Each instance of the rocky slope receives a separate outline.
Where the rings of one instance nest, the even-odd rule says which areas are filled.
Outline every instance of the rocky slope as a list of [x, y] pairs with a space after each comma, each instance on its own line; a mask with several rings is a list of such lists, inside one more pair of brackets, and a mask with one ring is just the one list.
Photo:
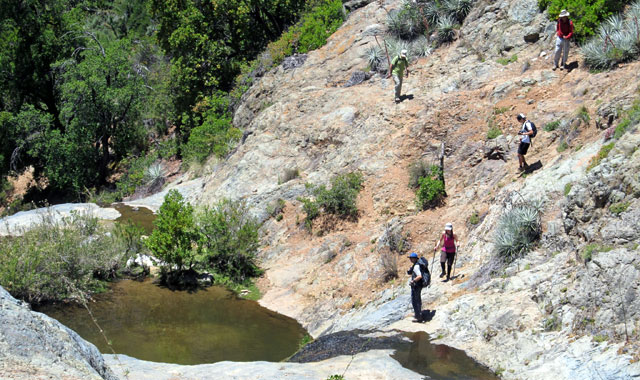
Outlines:
[[[354, 71], [366, 68], [365, 51], [376, 44], [373, 34], [383, 31], [387, 11], [401, 4], [397, 0], [372, 2], [354, 11], [323, 48], [311, 52], [302, 67], [287, 70], [280, 66], [265, 75], [246, 93], [233, 121], [246, 132], [242, 143], [224, 162], [210, 161], [202, 178], [173, 185], [197, 204], [211, 204], [225, 197], [245, 200], [264, 223], [262, 230], [263, 249], [260, 254], [266, 274], [259, 284], [264, 292], [261, 304], [297, 319], [314, 335], [358, 328], [425, 330], [439, 341], [460, 348], [509, 379], [626, 379], [640, 376], [638, 339], [640, 303], [638, 296], [640, 274], [638, 200], [639, 133], [636, 126], [618, 141], [608, 157], [592, 170], [587, 167], [602, 145], [602, 129], [614, 124], [638, 96], [640, 63], [631, 63], [613, 71], [594, 74], [583, 69], [576, 49], [572, 50], [573, 71], [551, 71], [553, 25], [531, 0], [478, 1], [465, 21], [455, 42], [412, 64], [412, 75], [405, 80], [404, 92], [413, 96], [398, 104], [393, 103], [393, 83], [377, 75], [356, 86], [342, 87]], [[407, 259], [389, 251], [394, 239], [403, 237], [406, 248], [428, 255], [445, 222], [452, 221], [463, 243], [456, 270], [458, 278], [451, 283], [435, 282], [423, 295], [424, 307], [436, 312], [431, 321], [423, 325], [410, 324], [408, 288], [403, 277]], [[492, 277], [482, 276], [494, 252], [493, 238], [500, 216], [516, 199], [543, 200], [542, 239], [533, 251]], [[357, 202], [361, 214], [357, 221], [327, 221], [316, 224], [312, 235], [300, 224], [305, 214], [296, 198], [305, 194], [305, 183], [326, 184], [333, 175], [357, 170], [363, 173], [366, 182]], [[416, 210], [414, 192], [408, 188], [408, 166], [419, 158], [433, 163], [444, 142], [447, 199], [442, 207], [426, 211]], [[527, 158], [532, 163], [539, 160], [542, 168], [526, 176], [517, 176], [515, 113], [524, 112], [540, 129]], [[181, 373], [185, 378], [203, 376], [208, 367], [182, 368], [125, 359], [126, 370], [113, 368], [118, 373]], [[357, 372], [378, 361], [395, 373], [384, 352], [356, 355], [363, 367], [346, 374], [347, 379], [370, 379], [371, 373]], [[343, 365], [341, 358], [306, 369], [292, 365], [264, 365], [263, 371], [316, 371], [311, 377], [329, 374], [323, 365]], [[267, 206], [281, 197], [287, 202], [281, 222], [268, 217]], [[399, 279], [385, 282], [383, 274], [390, 264], [396, 262]], [[504, 136], [487, 141], [489, 124], [500, 126]], [[562, 119], [562, 127], [551, 133], [541, 130], [546, 123]], [[507, 160], [488, 159], [485, 152], [500, 148]], [[162, 197], [133, 202], [157, 209]], [[299, 169], [300, 177], [284, 183], [286, 169]], [[517, 61], [503, 66], [495, 60], [517, 54]], [[581, 107], [587, 108], [591, 120], [575, 117]], [[230, 373], [243, 379], [242, 367], [230, 365]], [[611, 204], [626, 203], [626, 210], [613, 214]], [[259, 364], [250, 364], [246, 372], [259, 371]], [[468, 219], [476, 212], [480, 223], [472, 224]], [[591, 260], [584, 262], [582, 254], [591, 249]], [[570, 149], [557, 149], [564, 140]]]

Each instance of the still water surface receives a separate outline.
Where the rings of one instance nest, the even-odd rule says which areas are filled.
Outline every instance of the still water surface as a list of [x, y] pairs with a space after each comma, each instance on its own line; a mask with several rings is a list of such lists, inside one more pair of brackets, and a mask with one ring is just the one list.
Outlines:
[[418, 332], [405, 334], [413, 341], [409, 344], [401, 344], [395, 347], [396, 352], [391, 356], [406, 368], [423, 375], [427, 375], [429, 379], [440, 380], [499, 380], [499, 378], [487, 368], [476, 362], [463, 351], [446, 345], [431, 343], [428, 334], [424, 332]]
[[[112, 291], [96, 296], [89, 306], [94, 316], [110, 341], [116, 353], [121, 353], [143, 360], [183, 364], [194, 364], [211, 363], [225, 360], [236, 361], [280, 361], [293, 354], [298, 348], [299, 343], [306, 332], [297, 321], [262, 307], [256, 302], [241, 299], [226, 289], [219, 287], [211, 287], [191, 293], [184, 291], [174, 291], [155, 285], [149, 280], [142, 282], [123, 280], [112, 284]], [[95, 345], [104, 353], [112, 353], [84, 307], [73, 305], [49, 305], [38, 310], [56, 319]]]

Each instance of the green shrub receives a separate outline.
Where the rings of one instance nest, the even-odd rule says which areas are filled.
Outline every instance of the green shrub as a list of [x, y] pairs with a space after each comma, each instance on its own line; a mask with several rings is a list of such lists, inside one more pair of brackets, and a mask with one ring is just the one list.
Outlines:
[[617, 215], [624, 212], [628, 209], [629, 205], [629, 202], [618, 202], [611, 205], [610, 204], [609, 210], [611, 213]]
[[557, 152], [561, 153], [561, 152], [565, 151], [569, 147], [567, 142], [564, 140], [563, 139], [557, 148]]
[[576, 114], [577, 118], [581, 120], [585, 123], [588, 124], [590, 121], [590, 117], [588, 109], [584, 106], [583, 106], [579, 108]]
[[545, 124], [544, 128], [544, 131], [550, 132], [556, 130], [560, 125], [560, 120], [558, 120]]
[[602, 160], [608, 157], [609, 152], [613, 149], [615, 143], [610, 143], [602, 146], [597, 155], [592, 158], [588, 166], [587, 167], [587, 172], [596, 166], [599, 165]]
[[220, 275], [227, 277], [234, 283], [246, 283], [250, 278], [258, 276], [263, 272], [258, 268], [256, 255], [259, 247], [259, 239], [258, 234], [259, 224], [249, 213], [247, 208], [243, 203], [223, 200], [211, 208], [206, 207], [196, 214], [196, 221], [195, 225], [197, 232], [197, 252], [205, 267]]
[[506, 106], [504, 107], [494, 107], [493, 112], [494, 115], [499, 115], [504, 113], [510, 110], [510, 107]]
[[56, 221], [51, 214], [46, 214], [38, 225], [23, 233], [21, 237], [0, 237], [0, 284], [4, 287], [15, 297], [31, 303], [62, 300], [86, 295], [104, 288], [103, 281], [116, 277], [118, 269], [122, 267], [129, 257], [131, 244], [124, 241], [119, 234], [108, 234], [106, 228], [100, 225], [95, 217], [74, 213], [69, 217], [64, 218], [60, 221]]
[[538, 0], [538, 5], [541, 10], [547, 9], [550, 20], [556, 21], [561, 10], [565, 9], [570, 12], [572, 20], [574, 24], [576, 38], [578, 42], [583, 42], [586, 38], [595, 34], [599, 24], [609, 16], [623, 9], [625, 1], [621, 0]]
[[278, 199], [268, 205], [266, 210], [268, 214], [272, 217], [276, 217], [282, 213], [286, 204], [286, 203], [282, 198], [278, 198]]
[[500, 58], [499, 58], [495, 61], [503, 65], [507, 65], [510, 63], [516, 62], [518, 59], [517, 55], [515, 54], [510, 57]]
[[343, 375], [339, 375], [335, 374], [330, 376], [325, 380], [345, 380], [345, 377]]
[[495, 238], [495, 245], [498, 255], [505, 263], [509, 263], [530, 251], [534, 243], [540, 236], [541, 231], [540, 216], [540, 206], [531, 202], [523, 202], [515, 205], [509, 209], [502, 215], [497, 228]]
[[313, 338], [309, 334], [305, 334], [299, 343], [299, 350], [312, 342], [313, 342]]
[[591, 261], [594, 252], [606, 252], [610, 251], [614, 248], [609, 246], [604, 246], [597, 244], [593, 243], [585, 246], [583, 250], [581, 255], [584, 261], [586, 262]]
[[321, 211], [328, 214], [331, 214], [346, 218], [356, 218], [358, 214], [356, 202], [358, 193], [361, 189], [363, 182], [363, 178], [361, 173], [355, 172], [336, 176], [331, 181], [331, 188], [327, 189], [325, 185], [314, 186], [308, 184], [307, 187], [316, 200], [305, 198], [298, 198], [303, 204], [303, 210], [306, 214], [305, 223], [306, 227], [311, 230], [313, 220], [320, 215]]
[[469, 223], [472, 225], [477, 225], [480, 221], [479, 215], [477, 211], [474, 211], [470, 217], [469, 218]]
[[561, 320], [554, 314], [549, 318], [545, 319], [543, 323], [543, 329], [548, 332], [551, 331], [558, 331], [562, 328]]
[[163, 261], [170, 267], [175, 265], [179, 271], [186, 269], [191, 269], [196, 263], [196, 253], [192, 248], [192, 244], [196, 240], [196, 236], [193, 207], [183, 199], [182, 195], [176, 190], [171, 190], [165, 197], [164, 201], [159, 210], [157, 218], [153, 222], [155, 228], [145, 243], [154, 256]]
[[342, 3], [340, 0], [325, 0], [311, 10], [311, 12], [303, 16], [299, 24], [299, 36], [297, 46], [297, 52], [304, 53], [318, 48], [326, 44], [327, 38], [337, 30], [343, 23], [345, 16], [343, 12]]
[[449, 15], [456, 19], [460, 23], [462, 23], [470, 11], [473, 5], [473, 0], [446, 0], [441, 2], [444, 12]]
[[572, 188], [572, 183], [567, 183], [564, 188], [564, 195], [567, 197], [570, 192]]
[[489, 124], [491, 125], [490, 128], [487, 133], [487, 139], [494, 139], [501, 135], [502, 135], [502, 131], [495, 125], [493, 125]]
[[640, 121], [640, 100], [636, 99], [633, 104], [631, 108], [627, 111], [625, 116], [618, 124], [615, 129], [614, 135], [614, 139], [618, 139], [633, 125], [637, 125]]
[[433, 165], [430, 168], [430, 172], [428, 176], [419, 179], [419, 187], [416, 194], [417, 196], [417, 204], [420, 209], [424, 209], [438, 205], [444, 196], [445, 194], [445, 190], [444, 183], [442, 179], [442, 172], [439, 166]]

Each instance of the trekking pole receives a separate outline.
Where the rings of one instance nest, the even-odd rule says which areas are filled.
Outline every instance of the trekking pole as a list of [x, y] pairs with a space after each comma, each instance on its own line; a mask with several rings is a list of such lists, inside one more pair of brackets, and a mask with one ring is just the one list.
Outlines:
[[435, 260], [436, 250], [437, 249], [434, 249], [433, 258], [432, 257], [431, 267], [431, 271], [435, 270], [432, 268], [434, 268], [433, 265]]
[[454, 257], [453, 268], [451, 279], [452, 283], [455, 278], [455, 266], [457, 261], [458, 253], [459, 255], [459, 250], [456, 250], [456, 253]]

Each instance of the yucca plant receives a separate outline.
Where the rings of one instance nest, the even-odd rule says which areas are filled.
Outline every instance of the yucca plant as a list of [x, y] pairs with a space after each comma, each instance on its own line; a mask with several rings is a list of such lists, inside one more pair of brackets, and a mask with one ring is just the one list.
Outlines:
[[162, 164], [160, 162], [156, 162], [151, 165], [147, 168], [146, 173], [147, 183], [151, 183], [164, 176], [165, 175], [165, 171]]
[[[395, 56], [399, 55], [402, 50], [409, 50], [410, 46], [409, 43], [400, 39], [389, 38], [389, 39], [384, 40], [387, 45], [388, 53], [392, 60]], [[407, 58], [410, 59], [410, 56]]]
[[433, 52], [433, 48], [426, 37], [422, 36], [424, 37], [420, 37], [412, 42], [409, 49], [411, 56], [418, 57], [424, 57], [428, 56]]
[[423, 5], [419, 5], [419, 10], [420, 14], [423, 18], [423, 22], [426, 21], [430, 28], [434, 28], [438, 21], [440, 17], [440, 10], [438, 6], [435, 2], [429, 2]]
[[442, 43], [452, 42], [455, 37], [455, 30], [457, 26], [456, 20], [450, 15], [447, 15], [440, 18], [437, 23], [437, 28], [438, 42]]
[[425, 27], [418, 9], [415, 3], [407, 1], [403, 5], [399, 10], [393, 10], [388, 13], [387, 20], [387, 26], [390, 33], [397, 38], [408, 40], [412, 40], [425, 32]]
[[386, 60], [385, 54], [382, 49], [376, 46], [372, 46], [366, 50], [365, 54], [369, 67], [373, 72], [378, 71], [381, 67], [382, 63]]
[[447, 0], [442, 3], [443, 10], [447, 15], [451, 16], [461, 23], [466, 17], [470, 11], [473, 5], [473, 0]]
[[535, 242], [540, 236], [541, 232], [540, 215], [542, 203], [538, 201], [534, 202], [524, 202], [516, 204], [505, 212], [501, 218], [498, 225], [495, 236], [495, 245], [498, 255], [505, 263], [509, 263], [520, 257], [532, 249]]

